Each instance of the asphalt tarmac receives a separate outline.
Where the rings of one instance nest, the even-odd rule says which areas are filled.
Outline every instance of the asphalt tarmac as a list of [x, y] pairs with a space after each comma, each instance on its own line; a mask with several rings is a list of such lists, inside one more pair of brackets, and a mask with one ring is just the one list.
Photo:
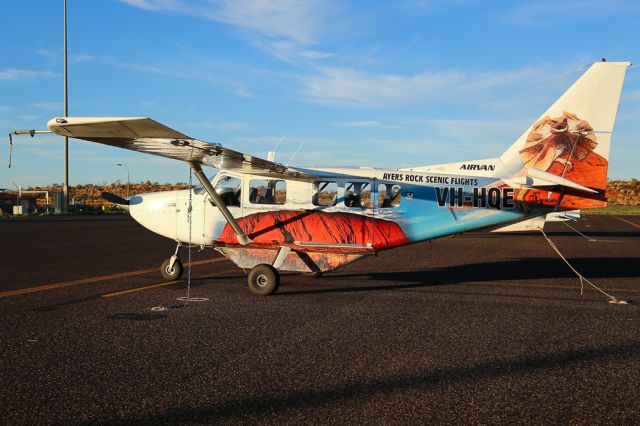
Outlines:
[[475, 232], [384, 252], [318, 279], [286, 274], [277, 295], [260, 298], [249, 293], [243, 271], [209, 251], [194, 254], [192, 296], [209, 299], [184, 305], [175, 299], [186, 294], [185, 282], [164, 282], [158, 273], [159, 264], [173, 253], [173, 243], [149, 232], [127, 217], [103, 217], [0, 220], [2, 272], [0, 276], [0, 424], [65, 423], [294, 423], [298, 424], [461, 423], [521, 424], [542, 423], [637, 424], [640, 413], [640, 216], [587, 216], [573, 226], [588, 237], [581, 236], [560, 222], [546, 226], [550, 238], [583, 275], [628, 305], [610, 304], [606, 296], [587, 288], [581, 297], [579, 281], [539, 234], [495, 234]]

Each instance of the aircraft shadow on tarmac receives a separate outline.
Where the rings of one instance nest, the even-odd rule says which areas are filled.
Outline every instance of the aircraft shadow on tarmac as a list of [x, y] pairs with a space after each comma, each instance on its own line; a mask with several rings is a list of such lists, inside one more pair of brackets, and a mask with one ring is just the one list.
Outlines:
[[515, 378], [537, 373], [582, 368], [586, 365], [600, 365], [614, 361], [638, 359], [640, 352], [640, 342], [631, 341], [602, 347], [593, 347], [563, 350], [558, 352], [511, 359], [491, 360], [467, 367], [453, 367], [422, 371], [397, 372], [396, 374], [319, 389], [303, 389], [286, 392], [281, 389], [273, 392], [261, 392], [251, 396], [198, 406], [177, 407], [149, 416], [122, 419], [124, 424], [138, 423], [142, 422], [151, 424], [180, 421], [189, 422], [208, 419], [214, 422], [219, 422], [223, 419], [245, 419], [257, 416], [284, 413], [297, 409], [306, 409], [344, 403], [350, 401], [360, 402], [388, 394], [412, 391], [424, 392], [432, 389], [460, 384], [476, 384], [482, 379], [495, 380], [505, 377]]
[[[379, 291], [439, 286], [477, 282], [511, 281], [545, 279], [577, 278], [560, 258], [526, 258], [512, 260], [466, 264], [424, 270], [372, 272], [340, 272], [327, 275], [326, 280], [349, 281], [348, 286], [304, 290], [280, 291], [278, 295], [293, 295], [340, 292]], [[635, 257], [616, 258], [610, 257], [571, 258], [571, 263], [587, 278], [620, 278], [640, 276], [640, 270], [638, 266], [640, 259]], [[396, 284], [371, 285], [371, 281], [392, 281]], [[359, 281], [365, 285], [358, 285]]]
[[[313, 294], [401, 290], [461, 284], [472, 282], [485, 282], [572, 278], [576, 278], [562, 260], [557, 258], [526, 258], [511, 260], [465, 264], [439, 268], [405, 271], [382, 271], [376, 272], [348, 271], [331, 273], [315, 282], [303, 277], [303, 282], [294, 283], [285, 281], [278, 292], [273, 297]], [[640, 259], [635, 257], [616, 258], [612, 257], [571, 258], [572, 265], [588, 278], [620, 278], [640, 276]], [[210, 285], [218, 281], [233, 282], [246, 278], [243, 274], [232, 273], [221, 275], [192, 278], [192, 288]], [[33, 311], [43, 312], [102, 298], [100, 293], [36, 308]], [[142, 317], [118, 315], [110, 319], [147, 321], [162, 319], [164, 315], [150, 315]], [[175, 292], [184, 292], [186, 282], [171, 288]], [[381, 281], [390, 281], [394, 284], [374, 284]], [[298, 277], [297, 273], [284, 277]], [[346, 281], [349, 285], [339, 285]]]

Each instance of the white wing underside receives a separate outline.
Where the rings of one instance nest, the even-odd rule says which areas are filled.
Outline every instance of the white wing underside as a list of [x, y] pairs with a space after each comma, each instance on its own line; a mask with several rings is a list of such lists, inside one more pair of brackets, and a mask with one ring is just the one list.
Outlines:
[[313, 176], [286, 166], [226, 148], [218, 144], [213, 144], [189, 137], [149, 118], [143, 117], [58, 117], [49, 121], [47, 125], [50, 131], [59, 135], [95, 142], [116, 147], [221, 169], [257, 175], [305, 179]]

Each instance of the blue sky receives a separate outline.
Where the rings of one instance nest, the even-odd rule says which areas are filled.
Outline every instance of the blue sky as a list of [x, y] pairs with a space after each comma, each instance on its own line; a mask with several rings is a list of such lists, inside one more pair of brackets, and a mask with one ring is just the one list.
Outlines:
[[[70, 115], [148, 116], [191, 136], [264, 157], [284, 137], [276, 158], [285, 164], [303, 141], [293, 165], [360, 165], [403, 167], [499, 156], [580, 74], [585, 65], [600, 59], [640, 61], [640, 4], [636, 1], [472, 1], [383, 1], [115, 0], [68, 0]], [[62, 0], [36, 0], [27, 2], [7, 2], [3, 5], [2, 50], [0, 57], [0, 132], [23, 128], [44, 128], [47, 120], [62, 113]], [[126, 180], [125, 170], [114, 164], [123, 162], [130, 167], [132, 181], [147, 180], [165, 182], [187, 181], [188, 171], [182, 163], [73, 140], [70, 149], [70, 184]], [[50, 136], [18, 139], [14, 144], [13, 168], [6, 169], [8, 145], [1, 149], [0, 187], [62, 182], [62, 138]], [[636, 66], [627, 73], [610, 159], [610, 178], [640, 177], [640, 72]]]

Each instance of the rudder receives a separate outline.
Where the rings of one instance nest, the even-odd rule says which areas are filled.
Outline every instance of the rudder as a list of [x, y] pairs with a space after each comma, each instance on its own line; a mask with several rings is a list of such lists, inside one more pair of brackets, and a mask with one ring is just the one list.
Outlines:
[[[536, 122], [519, 137], [516, 141], [500, 158], [504, 174], [511, 174], [515, 177], [526, 175], [529, 169], [535, 169], [568, 179], [597, 191], [599, 194], [568, 194], [562, 198], [561, 208], [592, 208], [606, 205], [605, 194], [611, 138], [625, 74], [631, 62], [597, 62], [592, 65]], [[543, 190], [529, 190], [522, 194], [523, 200], [539, 203]], [[557, 197], [545, 195], [549, 203], [557, 201]]]

